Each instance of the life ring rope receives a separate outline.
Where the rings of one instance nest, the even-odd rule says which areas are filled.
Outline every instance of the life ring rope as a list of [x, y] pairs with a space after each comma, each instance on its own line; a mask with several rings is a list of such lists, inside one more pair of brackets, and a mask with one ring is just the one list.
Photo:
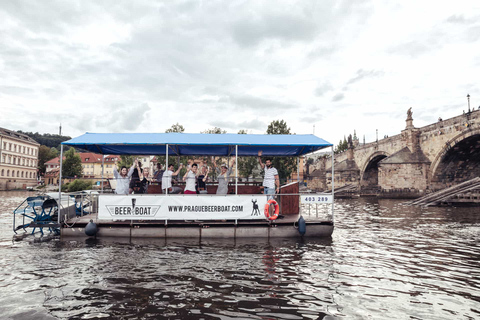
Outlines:
[[[277, 202], [275, 200], [271, 199], [266, 204], [264, 209], [264, 213], [267, 219], [270, 220], [275, 220], [278, 218], [279, 214], [279, 206]], [[275, 207], [275, 209], [272, 215], [270, 215], [270, 206], [273, 204]]]

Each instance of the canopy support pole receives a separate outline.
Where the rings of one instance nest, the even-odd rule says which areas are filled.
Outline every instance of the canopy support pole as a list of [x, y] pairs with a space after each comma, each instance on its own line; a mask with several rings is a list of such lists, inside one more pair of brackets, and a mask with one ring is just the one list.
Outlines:
[[101, 182], [101, 192], [103, 195], [104, 183], [104, 165], [105, 155], [102, 155], [102, 165]]
[[235, 148], [235, 193], [237, 196], [238, 188], [238, 145], [236, 145]]
[[[166, 144], [166, 167], [165, 171], [167, 174], [168, 176], [168, 144]], [[166, 190], [166, 194], [168, 195], [168, 188], [163, 189]], [[164, 187], [162, 184], [162, 188]], [[171, 176], [170, 179], [172, 178]]]
[[300, 157], [297, 157], [297, 181], [299, 184], [299, 177], [300, 161]]
[[63, 144], [61, 144], [60, 160], [59, 179], [59, 197], [57, 202], [58, 214], [58, 224], [62, 223], [61, 222], [61, 212], [60, 208], [61, 198], [62, 177], [63, 156]]
[[332, 163], [331, 161], [332, 173], [332, 223], [334, 223], [334, 149], [332, 144], [331, 151], [331, 155]]

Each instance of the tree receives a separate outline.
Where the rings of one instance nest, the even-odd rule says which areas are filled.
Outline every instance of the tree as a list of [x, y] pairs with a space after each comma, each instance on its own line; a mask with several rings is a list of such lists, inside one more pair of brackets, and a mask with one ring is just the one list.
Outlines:
[[124, 166], [128, 168], [128, 169], [133, 165], [134, 161], [134, 156], [128, 155], [120, 155], [120, 161], [117, 162], [117, 166], [119, 169]]
[[[251, 175], [254, 179], [255, 177], [254, 169], [256, 169], [258, 165], [258, 160], [254, 157], [238, 157], [238, 168], [239, 174], [248, 179]], [[240, 134], [247, 134], [247, 130], [241, 130], [237, 133]]]
[[175, 132], [179, 133], [183, 133], [185, 131], [184, 127], [177, 122], [177, 123], [172, 125], [171, 128], [168, 129], [164, 132], [168, 133]]
[[[178, 168], [179, 164], [181, 163], [185, 165], [186, 166], [187, 163], [189, 158], [184, 156], [179, 157], [173, 154], [169, 154], [169, 165], [173, 164], [175, 168]], [[183, 133], [185, 131], [184, 127], [177, 122], [177, 123], [172, 125], [171, 128], [168, 129], [164, 132], [168, 133], [175, 132], [179, 133]], [[159, 163], [163, 166], [166, 165], [166, 156], [162, 156], [158, 155], [156, 156], [157, 160], [157, 163]], [[184, 167], [176, 178], [184, 176], [182, 175], [187, 171]], [[164, 169], [167, 170], [167, 168]]]
[[214, 128], [208, 129], [205, 130], [200, 132], [200, 133], [205, 134], [225, 134], [227, 133], [226, 130], [222, 130], [221, 128], [215, 127]]
[[339, 141], [339, 143], [335, 148], [334, 153], [337, 154], [346, 151], [348, 148], [348, 144], [347, 140], [344, 135], [344, 139]]
[[[272, 157], [272, 161], [273, 165], [277, 170], [279, 174], [280, 183], [282, 184], [286, 183], [291, 175], [297, 168], [297, 162], [295, 158], [291, 157]], [[292, 134], [290, 129], [284, 120], [276, 120], [271, 122], [268, 126], [266, 134]]]
[[39, 147], [38, 156], [38, 168], [41, 173], [45, 173], [46, 170], [45, 163], [54, 158], [58, 156], [58, 153], [53, 150], [57, 150], [54, 148], [49, 148], [48, 146], [42, 145]]
[[74, 148], [70, 148], [65, 154], [65, 159], [62, 166], [62, 173], [63, 177], [76, 177], [74, 176], [80, 177], [82, 176], [82, 172], [83, 170], [80, 156], [76, 153]]
[[292, 134], [290, 128], [289, 128], [284, 120], [274, 120], [276, 121], [272, 121], [268, 126], [267, 130], [267, 134]]
[[24, 134], [28, 136], [39, 143], [39, 144], [44, 145], [48, 147], [59, 147], [62, 142], [66, 141], [71, 139], [71, 137], [54, 134], [41, 134], [37, 132], [36, 133], [28, 132], [23, 132], [20, 130], [16, 131], [23, 134]]

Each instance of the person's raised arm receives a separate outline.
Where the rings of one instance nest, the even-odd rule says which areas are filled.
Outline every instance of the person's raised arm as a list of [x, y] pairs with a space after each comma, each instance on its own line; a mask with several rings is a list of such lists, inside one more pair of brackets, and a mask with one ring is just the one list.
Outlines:
[[227, 174], [230, 175], [231, 175], [232, 171], [233, 173], [233, 168], [235, 164], [235, 159], [233, 159], [233, 160], [230, 166], [229, 166]]
[[179, 174], [181, 169], [182, 169], [183, 165], [184, 164], [180, 164], [178, 169], [173, 174], [172, 172], [172, 176], [175, 176]]
[[217, 166], [216, 163], [215, 158], [216, 157], [212, 156], [213, 167], [214, 167], [216, 173], [219, 174], [220, 174], [220, 170]]
[[189, 164], [187, 167], [187, 170], [183, 177], [183, 181], [186, 181], [188, 174], [191, 170], [191, 166]]
[[114, 178], [117, 179], [119, 178], [119, 173], [117, 168], [117, 164], [116, 166], [115, 164], [113, 172], [114, 174]]
[[217, 168], [215, 158], [213, 155], [211, 158], [213, 165], [214, 168]]
[[138, 159], [135, 159], [134, 165], [133, 163], [132, 165], [128, 172], [128, 177], [130, 178], [132, 175], [134, 171], [135, 166], [138, 165]]
[[261, 157], [263, 152], [260, 150], [258, 153], [258, 161], [262, 169], [264, 169], [264, 165], [265, 166], [262, 161]]
[[204, 174], [203, 182], [207, 182], [205, 181], [207, 180], [210, 169], [211, 168], [207, 167], [207, 171], [205, 175]]
[[140, 162], [136, 161], [136, 166], [138, 173], [140, 182], [141, 181], [142, 181], [144, 177], [143, 172], [143, 171], [139, 165], [139, 163]]

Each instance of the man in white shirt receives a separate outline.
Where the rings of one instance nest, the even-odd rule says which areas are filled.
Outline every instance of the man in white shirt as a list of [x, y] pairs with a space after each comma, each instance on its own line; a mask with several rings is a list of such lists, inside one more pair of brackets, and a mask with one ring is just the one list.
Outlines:
[[187, 166], [187, 171], [183, 178], [183, 181], [186, 181], [186, 185], [185, 187], [184, 194], [196, 194], [196, 177], [198, 165], [195, 163], [192, 164]]
[[280, 185], [278, 173], [277, 169], [272, 166], [272, 160], [267, 158], [264, 165], [261, 158], [262, 151], [258, 151], [258, 160], [261, 167], [265, 172], [263, 183], [264, 189], [264, 194], [268, 195], [267, 198], [268, 200], [273, 199], [273, 195], [277, 192], [278, 194]]
[[175, 165], [171, 164], [168, 166], [168, 170], [165, 171], [162, 178], [162, 187], [163, 193], [167, 193], [167, 189], [168, 190], [168, 194], [178, 194], [182, 192], [182, 190], [180, 187], [172, 186], [172, 176], [174, 176], [178, 175], [183, 166], [181, 163], [177, 171], [174, 172], [174, 166]]

